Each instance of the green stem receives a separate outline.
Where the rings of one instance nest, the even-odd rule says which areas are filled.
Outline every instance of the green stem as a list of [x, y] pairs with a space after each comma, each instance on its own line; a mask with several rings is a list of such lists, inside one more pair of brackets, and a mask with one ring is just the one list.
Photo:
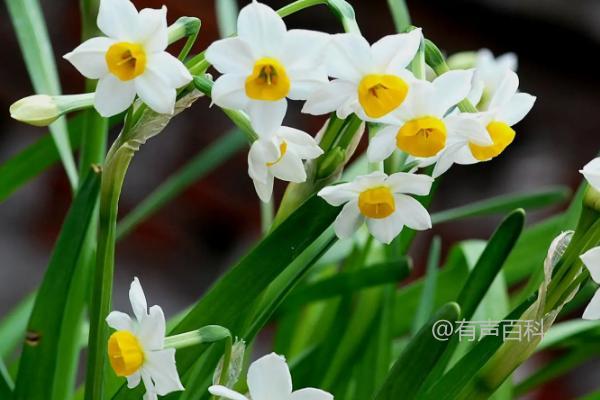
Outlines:
[[227, 338], [231, 340], [232, 336], [229, 330], [219, 325], [208, 325], [194, 331], [187, 332], [171, 336], [165, 338], [164, 343], [164, 348], [172, 348], [179, 349], [205, 343], [213, 343]]
[[260, 201], [260, 205], [261, 225], [263, 235], [266, 235], [270, 230], [273, 222], [274, 214], [274, 208], [273, 197], [267, 202]]
[[409, 11], [405, 1], [403, 0], [389, 0], [387, 1], [394, 23], [397, 32], [401, 33], [407, 31], [411, 25], [411, 19]]

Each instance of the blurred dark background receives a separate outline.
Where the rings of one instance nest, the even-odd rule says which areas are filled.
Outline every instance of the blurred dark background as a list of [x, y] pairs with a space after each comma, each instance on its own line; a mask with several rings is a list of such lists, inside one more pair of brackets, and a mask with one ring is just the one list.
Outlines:
[[[445, 177], [432, 208], [436, 211], [504, 193], [533, 189], [555, 184], [563, 184], [575, 189], [581, 178], [577, 171], [597, 153], [600, 121], [600, 81], [596, 60], [600, 38], [600, 2], [593, 0], [433, 0], [425, 1], [408, 1], [414, 24], [423, 27], [425, 34], [448, 53], [487, 47], [497, 55], [510, 51], [518, 53], [521, 90], [537, 95], [538, 100], [531, 114], [517, 126], [517, 141], [497, 160], [472, 167], [455, 167]], [[246, 153], [241, 152], [225, 164], [194, 185], [118, 244], [115, 286], [116, 309], [127, 309], [126, 292], [132, 276], [139, 276], [149, 296], [149, 304], [160, 303], [170, 316], [198, 298], [220, 273], [244, 254], [260, 234], [259, 203], [247, 174]], [[56, 165], [28, 184], [0, 205], [0, 315], [4, 314], [38, 285], [70, 200], [68, 182], [60, 166]], [[219, 110], [208, 108], [209, 100], [203, 99], [195, 103], [194, 110], [175, 119], [166, 132], [151, 140], [136, 156], [128, 174], [120, 206], [121, 214], [127, 213], [168, 176], [230, 128], [231, 124]], [[4, 49], [0, 77], [0, 142], [0, 164], [45, 134], [45, 130], [17, 123], [9, 118], [8, 109], [11, 103], [33, 92], [31, 87], [4, 3], [0, 7], [0, 38]], [[59, 56], [79, 45], [80, 26], [77, 2], [65, 0], [41, 0], [65, 94], [83, 91], [83, 80], [76, 70]], [[202, 29], [195, 50], [200, 51], [218, 37], [213, 1], [166, 0], [160, 1], [134, 0], [137, 8], [167, 6], [169, 23], [185, 14], [202, 18]], [[349, 0], [354, 6], [363, 34], [372, 42], [395, 31], [385, 1]], [[498, 218], [485, 218], [438, 226], [432, 231], [442, 235], [445, 247], [465, 238], [488, 238]], [[566, 399], [593, 387], [594, 375], [587, 367], [547, 388], [535, 398]], [[342, 28], [325, 7], [315, 7], [287, 18], [287, 26], [337, 32]], [[324, 119], [301, 115], [297, 103], [288, 114], [286, 124], [316, 133]], [[414, 250], [418, 272], [422, 267], [422, 252], [428, 245], [431, 232], [420, 237]], [[559, 209], [554, 209], [528, 215], [530, 222]], [[276, 9], [288, 1], [264, 1]], [[280, 184], [276, 191], [279, 196], [284, 188]]]

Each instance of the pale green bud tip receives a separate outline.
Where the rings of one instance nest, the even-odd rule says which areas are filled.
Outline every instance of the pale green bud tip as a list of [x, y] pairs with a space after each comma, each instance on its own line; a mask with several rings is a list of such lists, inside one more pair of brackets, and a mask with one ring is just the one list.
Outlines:
[[587, 189], [584, 196], [583, 202], [586, 207], [596, 212], [600, 212], [600, 193], [590, 185]]
[[47, 126], [56, 120], [61, 114], [59, 107], [53, 97], [46, 95], [32, 95], [24, 98], [12, 104], [9, 109], [12, 118], [21, 122], [40, 127]]

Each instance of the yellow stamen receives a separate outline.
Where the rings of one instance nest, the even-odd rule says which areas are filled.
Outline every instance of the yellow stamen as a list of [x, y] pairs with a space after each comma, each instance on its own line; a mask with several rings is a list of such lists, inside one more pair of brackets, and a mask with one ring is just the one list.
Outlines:
[[110, 363], [117, 376], [129, 376], [139, 370], [144, 361], [144, 352], [137, 338], [130, 331], [117, 331], [110, 336], [108, 343], [108, 353]]
[[515, 137], [516, 132], [509, 126], [505, 122], [493, 121], [487, 125], [487, 130], [494, 144], [487, 146], [481, 146], [471, 142], [468, 144], [473, 155], [477, 160], [484, 161], [494, 158], [503, 152], [506, 147], [511, 144]]
[[395, 201], [391, 190], [386, 186], [380, 186], [382, 187], [377, 187], [366, 190], [360, 193], [358, 203], [359, 209], [362, 214], [368, 218], [379, 219], [385, 218], [392, 214], [395, 210]]
[[282, 141], [279, 147], [280, 151], [280, 155], [279, 156], [275, 161], [266, 163], [267, 167], [271, 167], [276, 164], [280, 162], [286, 153], [287, 151], [287, 142], [283, 141]]
[[358, 95], [359, 101], [367, 116], [374, 118], [378, 118], [387, 114], [402, 104], [408, 93], [409, 88], [406, 82], [399, 77], [394, 75], [376, 74], [365, 75], [358, 87]]
[[111, 45], [105, 55], [105, 57], [109, 71], [118, 78], [123, 81], [127, 81], [135, 78], [144, 73], [146, 65], [146, 54], [144, 49], [140, 44], [125, 42], [121, 42]]
[[286, 97], [290, 89], [290, 81], [288, 77], [284, 66], [277, 60], [273, 58], [265, 57], [256, 61], [252, 73], [246, 78], [245, 89], [247, 96], [253, 99], [258, 100], [275, 101]]
[[423, 117], [407, 121], [399, 130], [396, 137], [397, 147], [409, 154], [418, 157], [432, 157], [439, 153], [445, 146], [447, 134], [446, 127], [443, 121], [435, 117]]

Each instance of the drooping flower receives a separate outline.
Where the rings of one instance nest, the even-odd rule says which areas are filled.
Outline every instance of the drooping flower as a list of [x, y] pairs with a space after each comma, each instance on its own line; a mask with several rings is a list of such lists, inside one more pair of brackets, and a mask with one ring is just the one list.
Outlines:
[[304, 182], [307, 177], [303, 161], [314, 159], [324, 153], [313, 137], [303, 131], [285, 126], [279, 126], [272, 131], [260, 132], [259, 139], [252, 144], [248, 156], [248, 171], [258, 195], [263, 202], [267, 202], [271, 199], [273, 188], [274, 178], [297, 183]]
[[[588, 270], [592, 279], [595, 283], [600, 284], [600, 247], [595, 247], [580, 256], [581, 259]], [[585, 310], [582, 318], [588, 320], [596, 320], [600, 319], [600, 288], [594, 295]]]
[[134, 278], [130, 288], [129, 295], [132, 308], [135, 315], [135, 320], [131, 319], [129, 315], [116, 311], [111, 312], [106, 319], [109, 326], [116, 330], [110, 337], [108, 343], [108, 350], [109, 362], [117, 376], [126, 377], [128, 388], [135, 388], [142, 380], [147, 390], [143, 400], [156, 400], [158, 395], [162, 396], [175, 391], [184, 390], [179, 378], [175, 361], [175, 348], [164, 349], [165, 329], [165, 319], [161, 306], [155, 305], [148, 310], [146, 299], [138, 278]]
[[517, 71], [517, 55], [513, 53], [506, 53], [496, 58], [490, 50], [486, 49], [482, 49], [477, 52], [475, 63], [475, 73], [473, 79], [472, 89], [468, 97], [472, 104], [476, 106], [481, 110], [485, 110], [489, 106], [489, 102], [499, 87], [505, 76], [507, 71]]
[[461, 135], [481, 143], [493, 144], [488, 134], [479, 124], [452, 114], [447, 116], [449, 111], [468, 94], [472, 77], [472, 71], [450, 71], [440, 76], [432, 82], [420, 81], [413, 83], [411, 90], [404, 104], [384, 120], [389, 124], [380, 130], [370, 141], [367, 153], [370, 162], [378, 162], [387, 158], [397, 149], [403, 151], [415, 158], [435, 160], [436, 156], [447, 146], [447, 142], [454, 136]]
[[[292, 381], [288, 365], [283, 357], [273, 353], [271, 353], [253, 362], [248, 369], [247, 380], [250, 398], [256, 400], [333, 400], [334, 396], [324, 391], [313, 388], [307, 388], [293, 391]], [[249, 398], [224, 386], [215, 385], [208, 388], [209, 392], [213, 395], [232, 400], [247, 400]]]
[[254, 1], [241, 10], [237, 22], [237, 37], [222, 39], [211, 44], [206, 51], [206, 58], [222, 75], [216, 80], [212, 89], [212, 98], [214, 103], [223, 108], [240, 109], [246, 111], [259, 131], [271, 130], [282, 121], [287, 109], [287, 98], [294, 100], [303, 100], [317, 87], [327, 81], [326, 69], [322, 60], [330, 36], [320, 32], [296, 29], [288, 31], [282, 18], [272, 9], [264, 4]]
[[517, 74], [509, 70], [502, 81], [491, 100], [487, 111], [475, 113], [464, 113], [459, 115], [466, 120], [477, 123], [488, 132], [493, 144], [481, 143], [466, 137], [457, 136], [440, 155], [432, 176], [437, 177], [446, 171], [455, 163], [467, 165], [490, 160], [501, 154], [514, 140], [516, 133], [512, 126], [518, 123], [527, 115], [534, 105], [536, 98], [530, 94], [517, 92], [519, 81]]
[[402, 104], [410, 91], [411, 82], [416, 79], [406, 68], [416, 54], [422, 39], [421, 29], [416, 29], [411, 32], [386, 36], [370, 46], [366, 39], [358, 34], [348, 33], [333, 35], [328, 62], [329, 66], [328, 74], [334, 79], [310, 95], [302, 111], [310, 114], [319, 115], [336, 111], [338, 118], [345, 118], [353, 112], [365, 120], [376, 120], [388, 114]]
[[582, 173], [588, 182], [595, 190], [600, 191], [600, 157], [595, 158], [586, 164], [579, 172]]
[[334, 223], [334, 228], [338, 237], [342, 239], [350, 237], [365, 221], [370, 232], [378, 241], [388, 244], [400, 233], [404, 226], [417, 230], [431, 229], [431, 221], [429, 213], [419, 202], [407, 194], [420, 195], [428, 195], [434, 179], [426, 175], [399, 172], [388, 176], [381, 172], [374, 172], [370, 174], [358, 177], [352, 182], [326, 187], [317, 194], [335, 207], [345, 204]]
[[118, 114], [129, 107], [137, 94], [150, 108], [159, 113], [169, 114], [173, 113], [176, 99], [176, 89], [189, 83], [192, 78], [185, 66], [176, 58], [165, 51], [168, 44], [166, 13], [166, 6], [159, 9], [144, 9], [139, 12], [129, 0], [101, 0], [97, 21], [99, 29], [107, 36], [89, 39], [63, 57], [70, 62], [88, 79], [99, 79], [95, 94], [95, 107], [102, 116], [106, 117]]

